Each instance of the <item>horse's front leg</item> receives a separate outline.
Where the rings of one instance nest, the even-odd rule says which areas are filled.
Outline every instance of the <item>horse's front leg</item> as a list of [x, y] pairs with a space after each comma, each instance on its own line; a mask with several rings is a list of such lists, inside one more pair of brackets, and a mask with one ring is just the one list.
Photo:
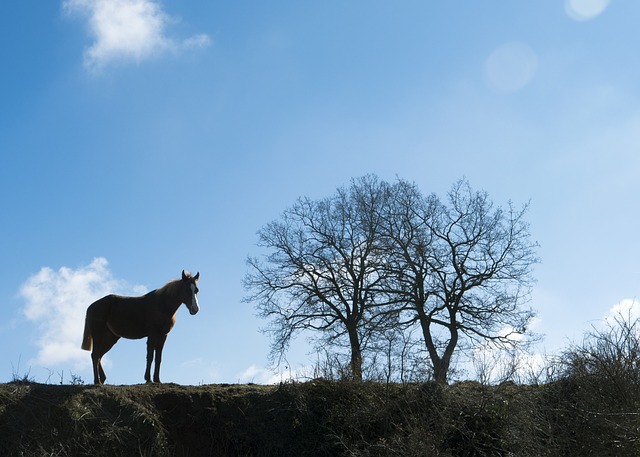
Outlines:
[[151, 369], [151, 365], [153, 360], [155, 343], [154, 338], [150, 335], [147, 339], [147, 349], [146, 368], [144, 378], [147, 383], [151, 383], [151, 377], [150, 373]]
[[156, 341], [155, 348], [155, 363], [153, 381], [156, 383], [160, 383], [160, 377], [159, 377], [161, 361], [162, 361], [162, 354], [163, 348], [167, 338], [167, 334], [163, 334], [158, 337]]

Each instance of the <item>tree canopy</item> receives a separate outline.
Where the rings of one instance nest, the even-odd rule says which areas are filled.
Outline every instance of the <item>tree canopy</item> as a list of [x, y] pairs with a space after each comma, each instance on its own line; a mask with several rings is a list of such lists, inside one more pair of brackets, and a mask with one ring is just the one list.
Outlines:
[[349, 351], [349, 372], [354, 379], [363, 379], [363, 355], [380, 350], [380, 341], [406, 341], [416, 328], [420, 334], [422, 351], [430, 362], [432, 377], [446, 383], [455, 349], [487, 341], [503, 346], [523, 344], [533, 312], [525, 307], [533, 281], [531, 268], [538, 260], [535, 254], [537, 244], [531, 241], [528, 225], [524, 219], [528, 206], [517, 209], [510, 203], [506, 209], [494, 206], [486, 192], [474, 191], [464, 178], [454, 184], [445, 201], [433, 194], [424, 197], [416, 185], [403, 180], [389, 183], [372, 174], [351, 181], [349, 186], [340, 188], [330, 197], [319, 200], [300, 198], [277, 219], [258, 230], [259, 244], [267, 252], [261, 257], [249, 257], [245, 286], [249, 293], [244, 300], [256, 303], [259, 314], [270, 322], [266, 330], [272, 337], [272, 356], [285, 354], [292, 336], [303, 331], [313, 331], [316, 344], [325, 348], [344, 347]]

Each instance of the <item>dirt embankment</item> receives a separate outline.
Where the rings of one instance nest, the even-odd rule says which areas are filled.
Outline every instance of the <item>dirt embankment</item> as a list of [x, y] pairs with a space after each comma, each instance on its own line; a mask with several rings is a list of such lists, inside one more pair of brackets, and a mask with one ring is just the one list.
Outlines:
[[468, 382], [444, 387], [429, 383], [408, 385], [317, 381], [290, 383], [277, 386], [235, 385], [179, 386], [173, 384], [121, 386], [64, 386], [18, 383], [0, 384], [0, 456], [291, 456], [481, 456], [640, 455], [640, 419], [630, 411], [586, 411], [581, 405], [579, 385], [569, 382], [540, 386], [517, 386], [512, 384], [490, 387]]

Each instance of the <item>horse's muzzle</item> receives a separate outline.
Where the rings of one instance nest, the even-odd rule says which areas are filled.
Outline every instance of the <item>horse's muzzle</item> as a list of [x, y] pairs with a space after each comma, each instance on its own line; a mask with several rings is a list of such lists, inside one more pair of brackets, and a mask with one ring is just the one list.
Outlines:
[[198, 313], [200, 309], [198, 300], [196, 296], [194, 295], [192, 302], [190, 306], [188, 306], [189, 311], [191, 315], [194, 315]]

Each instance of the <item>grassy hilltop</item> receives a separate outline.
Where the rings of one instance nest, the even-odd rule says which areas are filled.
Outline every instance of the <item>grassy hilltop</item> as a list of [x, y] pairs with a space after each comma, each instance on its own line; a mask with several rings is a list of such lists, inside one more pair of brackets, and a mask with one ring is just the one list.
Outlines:
[[535, 386], [522, 386], [509, 383], [498, 386], [484, 386], [470, 381], [444, 387], [435, 383], [401, 384], [336, 382], [320, 380], [271, 386], [237, 385], [178, 386], [173, 384], [121, 386], [48, 385], [20, 382], [0, 384], [0, 455], [15, 456], [283, 456], [535, 456], [640, 456], [640, 396], [623, 390], [624, 386], [594, 385], [587, 379], [568, 378], [557, 382]]

